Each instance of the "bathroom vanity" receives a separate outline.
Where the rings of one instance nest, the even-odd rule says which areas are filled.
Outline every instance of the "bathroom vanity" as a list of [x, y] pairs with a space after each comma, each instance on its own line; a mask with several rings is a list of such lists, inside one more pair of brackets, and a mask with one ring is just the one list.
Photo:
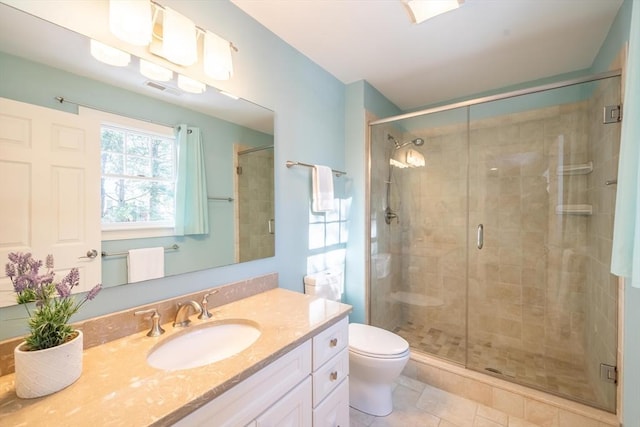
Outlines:
[[[351, 310], [350, 306], [336, 302], [277, 288], [212, 309], [213, 318], [203, 322], [248, 321], [259, 326], [261, 336], [249, 347], [235, 355], [211, 364], [189, 369], [166, 371], [151, 367], [145, 358], [160, 343], [183, 331], [171, 326], [170, 319], [163, 319], [164, 335], [155, 338], [147, 337], [144, 331], [85, 350], [83, 374], [78, 381], [60, 392], [38, 399], [19, 399], [15, 394], [12, 374], [0, 377], [0, 425], [161, 425], [194, 426], [198, 425], [235, 426], [275, 426], [288, 423], [299, 426], [326, 425], [348, 425], [348, 340], [347, 315]], [[191, 329], [203, 323], [193, 315]]]

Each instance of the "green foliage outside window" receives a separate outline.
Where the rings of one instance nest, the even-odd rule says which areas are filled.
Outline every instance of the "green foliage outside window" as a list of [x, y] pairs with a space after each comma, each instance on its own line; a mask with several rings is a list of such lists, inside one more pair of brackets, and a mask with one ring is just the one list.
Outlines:
[[101, 207], [103, 224], [132, 223], [147, 223], [168, 222], [173, 224], [174, 218], [176, 162], [175, 139], [129, 129], [120, 128], [103, 124], [101, 131], [101, 154], [102, 182]]

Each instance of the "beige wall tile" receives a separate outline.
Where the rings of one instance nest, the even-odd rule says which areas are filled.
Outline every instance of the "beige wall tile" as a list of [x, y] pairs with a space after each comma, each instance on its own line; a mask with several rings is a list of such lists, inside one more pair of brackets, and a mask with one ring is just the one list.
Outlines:
[[476, 415], [492, 421], [497, 424], [503, 426], [508, 426], [508, 415], [505, 413], [497, 410], [488, 406], [482, 405], [478, 405]]
[[559, 425], [562, 427], [598, 427], [599, 422], [595, 420], [587, 418], [587, 417], [564, 410], [559, 410]]
[[530, 399], [525, 399], [525, 419], [542, 427], [559, 427], [558, 420], [558, 410], [556, 407]]
[[492, 393], [493, 408], [519, 418], [524, 418], [524, 398], [521, 396], [511, 392], [495, 387], [494, 386]]
[[487, 406], [488, 408], [492, 403], [492, 391], [490, 386], [486, 384], [476, 380], [468, 378], [465, 378], [464, 383], [464, 392], [463, 396]]

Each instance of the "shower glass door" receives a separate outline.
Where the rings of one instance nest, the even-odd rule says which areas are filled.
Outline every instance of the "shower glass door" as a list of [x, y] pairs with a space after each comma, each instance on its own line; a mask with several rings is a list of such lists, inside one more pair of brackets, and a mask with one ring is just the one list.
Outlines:
[[[466, 327], [467, 199], [467, 108], [461, 108], [378, 125], [371, 126], [371, 223], [370, 318], [371, 324], [397, 333], [409, 342], [413, 351], [425, 352], [461, 364], [466, 362]], [[406, 161], [424, 157], [424, 166], [418, 161]]]
[[467, 367], [611, 411], [615, 410], [615, 384], [601, 380], [601, 364], [615, 366], [617, 347], [617, 279], [609, 273], [615, 191], [610, 181], [616, 179], [619, 142], [619, 124], [603, 124], [603, 106], [619, 103], [619, 77], [471, 106], [469, 110], [469, 230]]

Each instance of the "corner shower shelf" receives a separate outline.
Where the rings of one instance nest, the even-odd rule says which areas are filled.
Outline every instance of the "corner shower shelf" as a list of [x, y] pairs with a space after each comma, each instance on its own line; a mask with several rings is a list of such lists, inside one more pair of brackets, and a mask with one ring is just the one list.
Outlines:
[[591, 161], [583, 164], [579, 164], [559, 165], [557, 168], [557, 175], [585, 175], [591, 173], [593, 170], [593, 163]]
[[569, 204], [565, 205], [556, 205], [556, 214], [565, 215], [575, 215], [588, 216], [592, 215], [593, 210], [592, 205], [586, 204]]

